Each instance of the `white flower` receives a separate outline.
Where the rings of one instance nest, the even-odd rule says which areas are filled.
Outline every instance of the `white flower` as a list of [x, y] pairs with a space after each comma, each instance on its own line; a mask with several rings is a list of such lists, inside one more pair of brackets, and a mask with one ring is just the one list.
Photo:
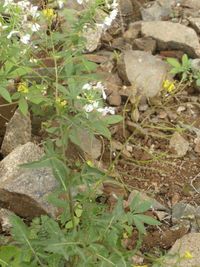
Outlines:
[[13, 0], [5, 0], [4, 3], [3, 7], [5, 7], [13, 3]]
[[21, 35], [20, 41], [24, 44], [28, 44], [30, 40], [30, 34], [26, 34], [22, 36]]
[[19, 7], [23, 10], [28, 8], [30, 4], [28, 1], [20, 1], [17, 3], [18, 7]]
[[105, 28], [106, 27], [110, 27], [113, 21], [116, 17], [118, 13], [118, 10], [117, 9], [113, 9], [109, 15], [109, 16], [106, 17], [104, 21]]
[[34, 32], [36, 32], [40, 29], [40, 25], [36, 23], [35, 23], [31, 25], [31, 30]]
[[79, 4], [83, 4], [84, 2], [88, 2], [88, 0], [77, 0], [78, 5]]
[[8, 26], [3, 26], [1, 22], [0, 23], [0, 29], [2, 29], [3, 30], [8, 28]]
[[99, 112], [104, 116], [108, 114], [114, 115], [115, 113], [115, 108], [113, 107], [106, 107], [102, 108], [98, 108], [97, 111]]
[[93, 104], [88, 104], [83, 107], [86, 112], [88, 113], [94, 110]]
[[92, 89], [92, 85], [89, 83], [87, 83], [83, 85], [82, 89], [85, 90], [91, 90]]
[[31, 6], [28, 11], [29, 11], [29, 13], [33, 18], [37, 18], [39, 16], [38, 7], [39, 6]]
[[64, 4], [62, 0], [59, 0], [57, 1], [59, 9], [62, 9], [64, 6]]
[[19, 31], [13, 30], [7, 35], [7, 39], [10, 39], [12, 36], [13, 35], [17, 33], [19, 33]]
[[96, 89], [101, 90], [102, 96], [104, 100], [107, 98], [105, 91], [105, 86], [100, 82], [98, 82], [95, 87]]
[[83, 107], [84, 109], [87, 113], [91, 112], [95, 109], [97, 109], [99, 104], [98, 101], [95, 101], [95, 102], [91, 104], [87, 104]]

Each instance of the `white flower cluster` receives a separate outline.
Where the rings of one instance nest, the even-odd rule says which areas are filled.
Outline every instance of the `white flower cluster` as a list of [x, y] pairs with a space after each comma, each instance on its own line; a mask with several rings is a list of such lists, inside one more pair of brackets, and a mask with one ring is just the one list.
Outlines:
[[[100, 24], [97, 25], [100, 26], [104, 31], [108, 29], [111, 25], [114, 20], [116, 19], [118, 12], [118, 0], [113, 0], [111, 4], [107, 1], [105, 1], [106, 3], [107, 8], [109, 11], [109, 15], [105, 17], [104, 21]], [[77, 0], [77, 3], [80, 4], [86, 3], [89, 1], [87, 0]]]
[[[84, 107], [83, 107], [86, 112], [89, 113], [95, 110], [100, 113], [104, 116], [108, 114], [110, 114], [114, 115], [115, 113], [115, 108], [113, 107], [101, 107], [100, 102], [95, 99], [91, 100], [90, 99], [90, 103], [85, 105]], [[82, 87], [83, 92], [85, 90], [89, 91], [92, 90], [96, 90], [100, 91], [103, 99], [106, 100], [107, 97], [105, 91], [105, 86], [100, 82], [95, 83], [97, 84], [87, 83]]]
[[[30, 3], [30, 1], [26, 0], [15, 3], [14, 0], [4, 0], [4, 4], [3, 7], [5, 8], [5, 12], [7, 13], [12, 12], [13, 8], [18, 8], [20, 13], [20, 23], [18, 23], [17, 28], [18, 29], [13, 29], [8, 33], [7, 38], [10, 39], [14, 34], [18, 34], [20, 37], [20, 41], [24, 44], [28, 44], [30, 41], [31, 35], [33, 32], [37, 32], [40, 28], [40, 26], [37, 22], [37, 18], [41, 15], [38, 11], [38, 6], [35, 6]], [[30, 18], [32, 19], [30, 21], [29, 17]], [[5, 25], [4, 28], [5, 30]]]

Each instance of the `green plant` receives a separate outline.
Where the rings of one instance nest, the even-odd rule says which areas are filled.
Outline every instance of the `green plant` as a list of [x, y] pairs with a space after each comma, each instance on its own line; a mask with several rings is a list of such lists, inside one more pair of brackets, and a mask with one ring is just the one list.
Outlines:
[[181, 74], [181, 81], [187, 81], [191, 82], [194, 80], [197, 86], [200, 86], [200, 71], [195, 70], [192, 68], [191, 59], [188, 58], [187, 54], [184, 54], [182, 57], [181, 64], [178, 59], [172, 58], [168, 58], [167, 61], [171, 66], [172, 67], [170, 71], [170, 73], [175, 75], [177, 74]]
[[[13, 225], [12, 233], [14, 240], [9, 246], [2, 246], [0, 250], [0, 262], [2, 267], [8, 266], [13, 267], [28, 267], [48, 266], [52, 267], [77, 266], [106, 266], [130, 266], [131, 258], [131, 253], [124, 248], [121, 241], [125, 231], [130, 234], [135, 224], [141, 236], [145, 233], [145, 224], [158, 225], [157, 220], [142, 214], [150, 208], [150, 203], [142, 202], [137, 195], [130, 206], [130, 211], [124, 212], [123, 201], [119, 199], [113, 212], [109, 212], [106, 204], [97, 204], [96, 199], [95, 183], [100, 183], [109, 176], [86, 162], [77, 165], [65, 156], [70, 142], [80, 146], [79, 132], [86, 131], [91, 138], [95, 135], [100, 135], [111, 140], [111, 134], [108, 127], [122, 120], [121, 116], [114, 115], [115, 111], [112, 107], [105, 107], [105, 87], [96, 74], [96, 64], [87, 60], [84, 56], [85, 40], [83, 32], [85, 27], [93, 27], [96, 11], [105, 6], [104, 1], [96, 0], [86, 9], [78, 14], [73, 10], [63, 10], [62, 14], [65, 18], [65, 26], [60, 28], [55, 28], [55, 24], [59, 26], [59, 15], [51, 8], [47, 8], [40, 13], [37, 8], [26, 2], [21, 6], [11, 1], [6, 4], [0, 4], [0, 13], [14, 14], [8, 21], [1, 17], [2, 34], [0, 40], [7, 45], [1, 50], [2, 58], [0, 73], [1, 78], [0, 93], [10, 104], [16, 103], [24, 115], [30, 109], [34, 115], [40, 115], [43, 121], [43, 127], [47, 133], [47, 138], [44, 142], [45, 155], [40, 161], [27, 164], [21, 167], [34, 168], [47, 167], [51, 168], [55, 177], [59, 181], [60, 188], [49, 197], [49, 201], [62, 210], [62, 212], [57, 220], [46, 216], [33, 220], [29, 228], [18, 216], [12, 216], [11, 221]], [[21, 23], [25, 17], [26, 10], [32, 10], [30, 21], [26, 21], [28, 27], [24, 27]], [[14, 93], [9, 92], [7, 85], [13, 78], [16, 89]], [[81, 193], [73, 194], [74, 190], [79, 186], [85, 184], [86, 190]]]
[[178, 59], [172, 58], [167, 58], [167, 62], [172, 66], [172, 70], [171, 68], [170, 73], [175, 74], [181, 74], [182, 76], [182, 80], [188, 80], [191, 74], [191, 61], [185, 53], [182, 57], [181, 64]]

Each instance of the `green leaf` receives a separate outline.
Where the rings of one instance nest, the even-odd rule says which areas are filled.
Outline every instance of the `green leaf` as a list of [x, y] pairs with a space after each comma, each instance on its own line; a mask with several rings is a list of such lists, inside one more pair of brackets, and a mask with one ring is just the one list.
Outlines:
[[51, 162], [49, 157], [48, 159], [45, 155], [42, 159], [41, 157], [41, 160], [37, 161], [34, 161], [30, 163], [21, 164], [20, 167], [27, 168], [38, 168], [47, 167], [51, 167]]
[[199, 86], [200, 86], [200, 79], [197, 79], [196, 81], [196, 85]]
[[[68, 229], [72, 229], [73, 227], [73, 223], [71, 219], [67, 224], [66, 222], [65, 228]], [[80, 219], [76, 217], [74, 217], [74, 218], [74, 223], [76, 227], [79, 223], [80, 221]]]
[[135, 210], [137, 206], [140, 201], [140, 195], [141, 194], [137, 193], [130, 204], [130, 210], [133, 212], [135, 212]]
[[115, 124], [121, 122], [123, 119], [123, 117], [119, 115], [111, 115], [107, 116], [101, 119], [102, 121], [108, 125]]
[[92, 127], [96, 130], [96, 133], [102, 135], [108, 139], [111, 139], [111, 134], [107, 127], [103, 124], [102, 125], [101, 121], [96, 122], [92, 123]]
[[137, 215], [134, 215], [134, 219], [133, 217], [134, 223], [135, 225], [138, 230], [141, 234], [145, 234], [146, 232], [145, 228], [143, 223]]
[[182, 72], [184, 71], [180, 68], [174, 68], [170, 70], [170, 73], [173, 74], [177, 74]]
[[182, 65], [184, 66], [188, 66], [190, 62], [188, 57], [187, 54], [184, 54], [182, 57]]
[[172, 66], [178, 69], [179, 68], [181, 68], [181, 65], [177, 59], [173, 58], [167, 58], [167, 62]]
[[6, 88], [2, 87], [0, 87], [0, 94], [4, 99], [10, 103], [12, 102], [10, 94]]
[[53, 173], [55, 177], [60, 183], [64, 190], [67, 191], [67, 179], [69, 175], [69, 170], [67, 166], [60, 160], [58, 158], [54, 158], [52, 159], [51, 160], [51, 164], [53, 172]]
[[148, 211], [151, 207], [152, 203], [148, 201], [140, 201], [142, 202], [138, 205], [136, 207], [134, 212], [137, 213], [142, 213]]
[[23, 97], [22, 96], [19, 100], [18, 104], [19, 106], [19, 108], [23, 115], [27, 115], [28, 109], [28, 104], [25, 98]]
[[3, 267], [21, 267], [21, 252], [20, 248], [13, 246], [1, 246], [0, 249], [0, 266]]
[[80, 204], [76, 206], [78, 207], [75, 208], [75, 211], [76, 217], [80, 218], [83, 212], [82, 206]]
[[138, 215], [134, 215], [134, 221], [135, 219], [136, 218], [143, 222], [144, 223], [151, 225], [160, 225], [161, 223], [155, 219], [149, 216], [141, 214], [136, 214]]

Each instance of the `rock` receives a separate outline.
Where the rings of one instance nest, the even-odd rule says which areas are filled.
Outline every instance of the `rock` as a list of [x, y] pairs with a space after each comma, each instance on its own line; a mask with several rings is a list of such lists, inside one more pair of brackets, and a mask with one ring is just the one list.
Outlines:
[[156, 48], [156, 41], [149, 37], [142, 37], [144, 38], [135, 39], [133, 42], [133, 49], [136, 50], [140, 50], [144, 51], [149, 52], [152, 54], [155, 52]]
[[172, 209], [172, 222], [175, 223], [176, 223], [182, 219], [194, 220], [194, 219], [196, 215], [196, 208], [189, 204], [182, 202], [178, 202], [180, 203], [175, 204]]
[[180, 60], [181, 60], [183, 55], [184, 55], [184, 52], [177, 50], [163, 50], [165, 51], [160, 51], [160, 53], [159, 53], [161, 57], [166, 58], [170, 57], [179, 59]]
[[48, 168], [30, 169], [26, 169], [18, 166], [21, 164], [38, 160], [44, 155], [43, 150], [33, 143], [30, 142], [24, 145], [20, 145], [15, 149], [6, 157], [0, 162], [0, 207], [8, 209], [14, 212], [18, 215], [23, 217], [32, 218], [39, 215], [47, 213], [55, 216], [56, 212], [56, 208], [48, 203], [46, 197], [51, 193], [57, 188], [58, 184], [53, 175], [51, 170]]
[[195, 10], [200, 9], [200, 1], [198, 0], [180, 0], [180, 2], [181, 6], [193, 9]]
[[141, 30], [141, 23], [139, 22], [134, 22], [136, 23], [132, 23], [130, 24], [128, 29], [123, 35], [124, 38], [127, 42], [132, 44], [133, 40], [137, 38], [137, 36], [138, 38]]
[[83, 37], [86, 38], [86, 48], [87, 52], [92, 52], [96, 50], [100, 45], [100, 41], [103, 31], [101, 25], [97, 25], [94, 27], [88, 27], [84, 29]]
[[189, 142], [185, 139], [177, 132], [175, 132], [171, 138], [170, 141], [170, 148], [176, 153], [178, 157], [182, 157], [185, 156], [189, 148]]
[[154, 1], [154, 2], [150, 7], [141, 9], [142, 19], [145, 21], [154, 21], [165, 20], [169, 18], [172, 12], [172, 5], [174, 4], [175, 0], [161, 0], [157, 1]]
[[189, 56], [194, 58], [200, 56], [200, 46], [197, 34], [194, 30], [186, 26], [182, 25], [178, 23], [173, 23], [169, 21], [152, 21], [148, 22], [142, 22], [141, 25], [141, 32], [142, 36], [147, 37], [151, 37], [157, 41], [157, 49], [160, 50], [169, 50], [173, 49], [177, 50], [181, 50], [188, 54]]
[[143, 192], [139, 192], [138, 190], [133, 190], [130, 194], [127, 201], [126, 205], [129, 206], [136, 195], [138, 194], [140, 195], [140, 199], [143, 201], [150, 201], [148, 202], [152, 203], [152, 207], [153, 209], [162, 211], [169, 212], [169, 209], [164, 206], [154, 199], [148, 196]]
[[109, 105], [114, 106], [120, 106], [121, 104], [121, 97], [119, 93], [115, 91], [111, 93], [112, 94], [108, 96], [107, 100], [109, 104]]
[[133, 6], [131, 0], [120, 0], [119, 3], [120, 12], [123, 20], [124, 25], [125, 29], [127, 25], [132, 21], [133, 21], [134, 13]]
[[29, 112], [26, 117], [21, 113], [19, 109], [17, 109], [9, 122], [6, 127], [6, 132], [3, 141], [1, 149], [3, 155], [5, 156], [12, 152], [18, 145], [22, 145], [27, 143], [27, 142], [31, 141], [31, 121]]
[[198, 59], [195, 59], [191, 60], [191, 67], [194, 72], [196, 72], [200, 71], [200, 59], [196, 58]]
[[45, 211], [35, 200], [26, 195], [8, 191], [0, 188], [0, 206], [5, 209], [7, 209], [12, 212], [19, 216], [28, 220], [32, 220], [34, 217], [38, 217], [45, 214], [50, 214]]
[[168, 75], [169, 66], [164, 62], [160, 59], [155, 56], [150, 55], [148, 52], [140, 51], [136, 51], [128, 50], [130, 51], [125, 51], [121, 60], [118, 65], [118, 71], [119, 75], [124, 82], [128, 85], [131, 83], [138, 91], [138, 93], [149, 98], [155, 97], [159, 93], [162, 88], [163, 80], [169, 79]]
[[[6, 123], [10, 120], [14, 113], [17, 107], [17, 104], [10, 103], [10, 104], [2, 97], [0, 95], [0, 137], [4, 135], [5, 133], [6, 127]], [[8, 90], [11, 94], [15, 92], [15, 81], [11, 80], [10, 82], [9, 80], [9, 84], [7, 88]]]
[[[175, 265], [179, 267], [196, 267], [200, 266], [200, 256], [199, 258], [200, 250], [200, 233], [190, 233], [177, 240], [168, 253], [166, 259], [165, 263], [163, 267], [175, 266]], [[187, 253], [188, 251], [190, 255], [191, 253], [191, 257], [187, 258]], [[181, 257], [182, 259], [180, 262], [176, 260]]]
[[77, 137], [79, 142], [79, 146], [83, 152], [85, 152], [90, 158], [95, 159], [99, 158], [101, 154], [102, 150], [102, 145], [101, 141], [94, 136], [93, 136], [86, 131], [87, 130], [82, 130], [77, 133]]
[[157, 216], [159, 221], [164, 221], [162, 220], [170, 219], [168, 218], [172, 216], [169, 215], [169, 213], [162, 211], [155, 211], [156, 216]]
[[9, 218], [13, 213], [8, 210], [4, 209], [0, 209], [0, 224], [3, 232], [7, 232], [7, 233], [11, 230], [12, 226], [10, 222]]
[[200, 137], [197, 137], [195, 140], [195, 146], [194, 151], [199, 154], [200, 154]]
[[200, 34], [200, 18], [189, 18], [190, 25], [191, 25], [193, 29], [198, 33], [196, 34]]

